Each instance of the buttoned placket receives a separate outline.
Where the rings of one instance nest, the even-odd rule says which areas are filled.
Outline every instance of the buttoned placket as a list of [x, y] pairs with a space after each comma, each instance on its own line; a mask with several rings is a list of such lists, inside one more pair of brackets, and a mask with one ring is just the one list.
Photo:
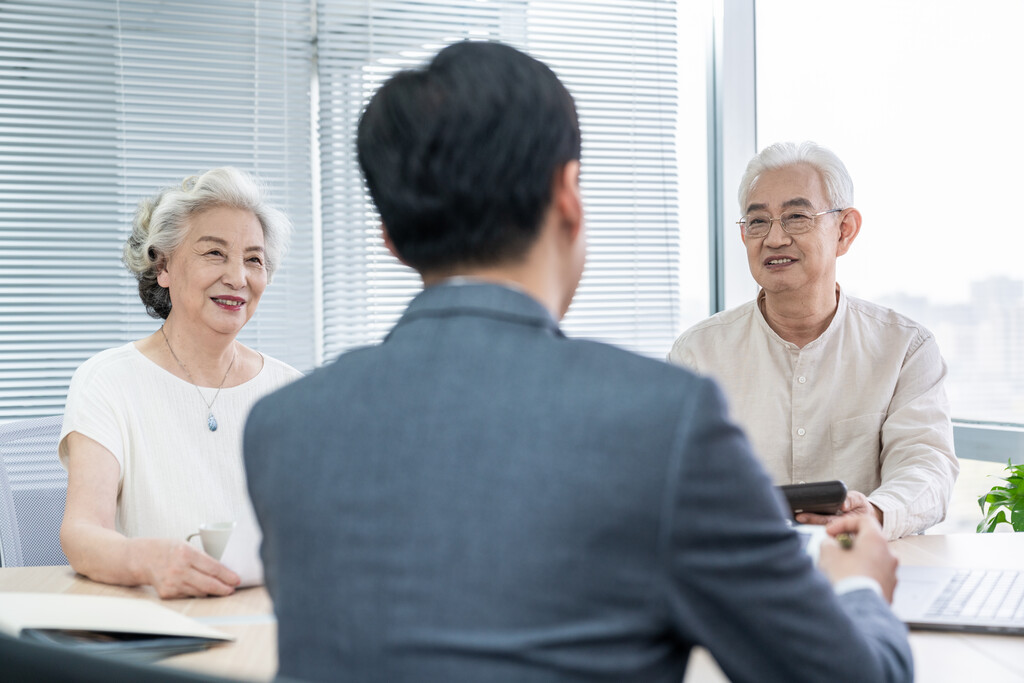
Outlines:
[[812, 430], [822, 428], [812, 424], [812, 410], [811, 397], [813, 382], [813, 353], [809, 353], [806, 348], [793, 350], [794, 360], [791, 381], [792, 477], [793, 483], [805, 483], [814, 479], [810, 473], [815, 469], [815, 459], [823, 455], [813, 452], [810, 444], [819, 443], [818, 439], [813, 438]]

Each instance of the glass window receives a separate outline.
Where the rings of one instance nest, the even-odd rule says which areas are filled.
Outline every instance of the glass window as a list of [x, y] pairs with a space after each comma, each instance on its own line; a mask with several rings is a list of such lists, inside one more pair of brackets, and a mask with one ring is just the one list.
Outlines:
[[394, 70], [420, 65], [444, 45], [461, 39], [497, 39], [521, 47], [553, 68], [576, 98], [583, 135], [582, 183], [589, 243], [588, 267], [564, 325], [569, 334], [605, 340], [663, 359], [678, 331], [708, 314], [705, 64], [706, 3], [679, 3], [657, 0], [581, 2], [570, 0], [498, 0], [354, 2], [319, 2], [320, 136], [324, 247], [324, 350], [327, 361], [350, 347], [379, 341], [420, 286], [418, 278], [386, 252], [380, 238], [378, 221], [362, 186], [352, 150], [356, 123], [367, 98]]
[[291, 250], [240, 339], [305, 371], [346, 349], [380, 340], [420, 285], [417, 277], [386, 252], [354, 162], [354, 124], [373, 90], [395, 69], [420, 64], [446, 43], [467, 38], [505, 40], [551, 64], [577, 98], [584, 138], [583, 187], [590, 247], [588, 269], [564, 326], [570, 334], [610, 341], [662, 359], [677, 333], [708, 313], [706, 54], [711, 4], [651, 0], [623, 3], [606, 0], [319, 1], [314, 24], [309, 0], [161, 0], [80, 0], [6, 3], [0, 15], [0, 91], [7, 94], [0, 116], [0, 420], [60, 413], [70, 376], [82, 361], [101, 350], [144, 336], [159, 324], [145, 315], [133, 279], [119, 261], [137, 199], [206, 167], [231, 164], [260, 175], [295, 225]]
[[856, 185], [856, 205], [864, 216], [862, 230], [850, 252], [838, 260], [838, 279], [850, 294], [886, 305], [924, 324], [935, 334], [950, 369], [948, 387], [955, 419], [1024, 423], [1024, 268], [1020, 266], [1024, 234], [1015, 221], [1015, 199], [1021, 187], [1020, 159], [1024, 158], [1024, 130], [1020, 117], [1024, 96], [1020, 87], [1019, 27], [1024, 25], [1024, 4], [1014, 0], [989, 0], [982, 4], [945, 0], [863, 0], [854, 4], [813, 0], [760, 0], [757, 4], [757, 147], [778, 141], [811, 139], [832, 149], [845, 161]]
[[309, 80], [312, 58], [309, 0], [260, 0], [256, 2], [169, 0], [161, 2], [82, 0], [71, 5], [65, 2], [3, 3], [0, 23], [0, 237], [0, 420], [62, 413], [69, 378], [78, 365], [96, 352], [150, 334], [159, 323], [146, 316], [134, 279], [119, 261], [138, 199], [205, 168], [230, 164], [259, 175], [296, 226], [291, 250], [240, 339], [303, 370], [314, 365], [313, 286], [309, 273], [313, 257]]

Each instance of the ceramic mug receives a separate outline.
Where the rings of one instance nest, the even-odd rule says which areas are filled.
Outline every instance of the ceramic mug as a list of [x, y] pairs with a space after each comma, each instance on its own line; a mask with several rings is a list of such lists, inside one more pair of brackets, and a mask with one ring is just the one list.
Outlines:
[[198, 531], [191, 534], [185, 539], [189, 541], [198, 534], [201, 540], [204, 551], [216, 560], [220, 560], [226, 546], [234, 528], [237, 522], [231, 521], [229, 522], [218, 522], [201, 524]]

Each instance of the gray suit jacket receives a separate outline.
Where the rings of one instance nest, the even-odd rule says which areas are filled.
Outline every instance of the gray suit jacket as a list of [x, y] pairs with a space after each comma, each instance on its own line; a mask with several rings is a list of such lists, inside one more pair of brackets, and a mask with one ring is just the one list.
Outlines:
[[497, 285], [442, 285], [421, 292], [382, 345], [354, 351], [259, 402], [246, 424], [245, 457], [251, 495], [264, 535], [262, 555], [278, 621], [280, 673], [310, 680], [390, 681], [680, 681], [692, 644], [705, 645], [733, 681], [882, 681], [911, 679], [911, 656], [904, 629], [877, 595], [865, 589], [838, 597], [802, 551], [778, 498], [739, 429], [727, 418], [722, 396], [711, 380], [607, 345], [565, 338], [547, 311], [526, 295]]

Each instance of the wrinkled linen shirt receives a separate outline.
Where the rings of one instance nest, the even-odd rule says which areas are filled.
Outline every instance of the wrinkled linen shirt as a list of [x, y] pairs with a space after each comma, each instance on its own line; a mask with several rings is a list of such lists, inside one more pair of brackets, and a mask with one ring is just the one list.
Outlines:
[[743, 427], [776, 485], [842, 479], [850, 490], [860, 491], [883, 512], [883, 530], [890, 540], [921, 531], [943, 520], [959, 469], [953, 446], [953, 434], [944, 382], [948, 371], [933, 336], [927, 329], [894, 311], [845, 295], [841, 289], [836, 314], [824, 334], [801, 349], [778, 336], [766, 323], [756, 300], [713, 316], [684, 332], [674, 343], [668, 360], [718, 380], [729, 401], [733, 418]]

